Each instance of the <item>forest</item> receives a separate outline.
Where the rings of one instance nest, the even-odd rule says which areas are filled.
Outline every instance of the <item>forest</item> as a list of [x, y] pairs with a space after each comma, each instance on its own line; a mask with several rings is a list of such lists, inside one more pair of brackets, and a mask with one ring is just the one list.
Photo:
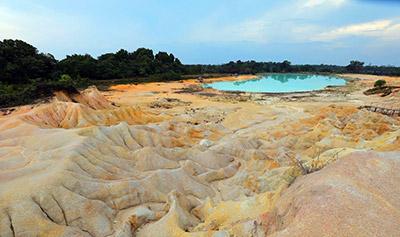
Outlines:
[[29, 103], [36, 99], [51, 96], [54, 90], [81, 88], [96, 82], [117, 79], [127, 79], [126, 81], [133, 83], [156, 81], [169, 81], [180, 80], [184, 77], [220, 74], [243, 74], [303, 72], [308, 73], [357, 73], [396, 76], [400, 76], [400, 67], [364, 65], [364, 63], [356, 60], [350, 62], [348, 66], [326, 65], [295, 65], [288, 61], [276, 62], [238, 61], [217, 65], [185, 65], [171, 53], [163, 52], [154, 53], [152, 49], [140, 48], [132, 52], [122, 49], [114, 53], [106, 53], [96, 58], [88, 54], [82, 55], [77, 54], [69, 55], [61, 60], [56, 60], [52, 54], [39, 52], [37, 48], [21, 40], [6, 39], [0, 42], [0, 107], [17, 105]]

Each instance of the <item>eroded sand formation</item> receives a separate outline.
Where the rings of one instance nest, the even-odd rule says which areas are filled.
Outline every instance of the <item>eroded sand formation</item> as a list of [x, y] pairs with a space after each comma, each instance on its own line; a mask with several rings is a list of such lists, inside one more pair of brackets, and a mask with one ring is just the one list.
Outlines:
[[[400, 236], [400, 151], [400, 119], [357, 109], [356, 102], [331, 103], [320, 101], [316, 103], [278, 103], [261, 105], [251, 102], [216, 102], [196, 95], [174, 94], [174, 84], [165, 84], [156, 92], [136, 91], [127, 86], [107, 94], [107, 98], [93, 87], [79, 94], [60, 92], [52, 102], [0, 118], [0, 236], [155, 236], [322, 236], [380, 236]], [[163, 99], [172, 96], [176, 99]]]

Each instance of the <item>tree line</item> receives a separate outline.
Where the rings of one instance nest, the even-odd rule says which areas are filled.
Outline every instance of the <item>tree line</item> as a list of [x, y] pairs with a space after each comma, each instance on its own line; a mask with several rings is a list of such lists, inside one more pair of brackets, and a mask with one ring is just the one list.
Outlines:
[[35, 47], [21, 40], [11, 40], [7, 39], [0, 42], [0, 107], [31, 103], [34, 99], [51, 96], [54, 90], [69, 90], [73, 92], [74, 88], [87, 86], [95, 80], [117, 79], [124, 78], [135, 78], [134, 81], [138, 81], [137, 77], [142, 79], [139, 81], [165, 81], [180, 80], [183, 73], [184, 75], [184, 66], [172, 53], [160, 52], [156, 54], [150, 49], [140, 48], [133, 52], [129, 52], [122, 49], [115, 53], [108, 53], [95, 58], [88, 54], [82, 55], [75, 54], [67, 56], [61, 60], [56, 60], [53, 55], [39, 52]]
[[180, 74], [184, 73], [184, 67], [180, 61], [172, 54], [161, 52], [154, 54], [151, 49], [140, 48], [133, 52], [129, 52], [122, 49], [115, 53], [108, 53], [95, 58], [88, 54], [82, 55], [77, 54], [66, 56], [66, 58], [58, 61], [50, 54], [41, 53], [33, 46], [20, 40], [4, 40], [0, 42], [0, 76], [1, 82], [15, 84], [27, 83], [31, 80], [55, 80], [59, 79], [61, 75], [66, 74], [74, 78], [85, 78], [97, 80], [106, 79], [128, 78], [137, 77], [146, 77], [157, 74], [173, 73]]
[[390, 66], [384, 66], [364, 65], [364, 62], [356, 61], [351, 61], [347, 66], [329, 65], [324, 64], [316, 65], [305, 64], [303, 65], [294, 65], [290, 62], [286, 60], [282, 62], [267, 62], [245, 61], [239, 61], [234, 62], [232, 61], [226, 64], [218, 65], [185, 65], [185, 71], [187, 74], [194, 75], [209, 73], [247, 74], [270, 73], [333, 73], [337, 74], [346, 73], [374, 74], [375, 75], [400, 76], [400, 67]]
[[67, 56], [61, 60], [56, 60], [51, 54], [39, 52], [37, 48], [21, 40], [6, 39], [0, 42], [0, 107], [28, 103], [37, 98], [51, 95], [52, 91], [65, 88], [82, 87], [96, 81], [125, 78], [132, 82], [159, 81], [165, 81], [180, 80], [182, 76], [198, 76], [206, 74], [240, 74], [305, 72], [314, 73], [361, 73], [381, 75], [400, 75], [400, 67], [388, 66], [365, 66], [363, 62], [353, 61], [347, 66], [325, 65], [293, 65], [290, 61], [276, 62], [239, 61], [218, 65], [185, 65], [171, 53], [163, 52], [154, 53], [152, 49], [140, 48], [132, 52], [122, 49], [114, 53], [107, 53], [95, 58], [88, 54], [83, 55], [75, 54]]

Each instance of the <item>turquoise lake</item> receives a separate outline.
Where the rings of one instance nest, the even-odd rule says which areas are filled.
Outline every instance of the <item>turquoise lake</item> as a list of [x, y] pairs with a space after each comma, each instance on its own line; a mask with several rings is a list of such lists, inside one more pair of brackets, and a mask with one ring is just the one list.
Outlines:
[[328, 86], [342, 86], [346, 84], [346, 81], [344, 79], [333, 76], [322, 75], [302, 74], [268, 74], [255, 79], [240, 81], [235, 81], [217, 82], [203, 85], [206, 87], [224, 91], [233, 91], [256, 92], [267, 92], [271, 93], [286, 92], [300, 92], [318, 90], [323, 89]]

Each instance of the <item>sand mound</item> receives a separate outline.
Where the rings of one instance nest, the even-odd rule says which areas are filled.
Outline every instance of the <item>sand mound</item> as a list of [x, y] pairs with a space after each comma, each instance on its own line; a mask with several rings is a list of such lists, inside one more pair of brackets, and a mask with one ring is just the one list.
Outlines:
[[[231, 130], [222, 125], [220, 118], [232, 113], [234, 117], [247, 118], [252, 116], [239, 114], [236, 109], [226, 110], [209, 106], [187, 113], [168, 114], [161, 108], [156, 112], [147, 108], [114, 106], [95, 89], [91, 89], [78, 94], [60, 92], [52, 103], [39, 106], [30, 111], [0, 120], [0, 236], [153, 236], [264, 236], [267, 232], [273, 234], [302, 222], [290, 211], [286, 213], [279, 210], [291, 210], [292, 206], [283, 201], [298, 196], [294, 194], [280, 198], [280, 192], [295, 193], [298, 181], [286, 191], [287, 187], [298, 177], [322, 169], [325, 165], [355, 152], [372, 148], [383, 151], [399, 149], [399, 121], [385, 116], [358, 110], [353, 107], [330, 107], [317, 111], [308, 111], [288, 106], [270, 106], [267, 111], [272, 116], [255, 116], [254, 121], [244, 121], [241, 126]], [[306, 177], [307, 184], [320, 180], [306, 197], [314, 198], [312, 194], [324, 188], [323, 179], [316, 173]], [[353, 161], [341, 175], [346, 178], [352, 165], [366, 174], [372, 169], [367, 161], [356, 167]], [[264, 230], [258, 222], [267, 212], [269, 216], [279, 216], [284, 222], [278, 225], [263, 219]], [[375, 160], [375, 153], [368, 153], [367, 157]], [[232, 118], [228, 118], [226, 124], [232, 123]], [[347, 199], [350, 204], [355, 199]]]
[[122, 121], [124, 121], [130, 124], [144, 124], [162, 121], [165, 117], [148, 112], [143, 112], [140, 108], [128, 107], [112, 107], [108, 109], [99, 109], [95, 110], [88, 106], [79, 103], [69, 102], [54, 102], [50, 104], [38, 107], [20, 118], [24, 120], [43, 128], [69, 128], [86, 127], [96, 125], [115, 125]]
[[98, 90], [96, 87], [92, 86], [83, 91], [79, 92], [80, 91], [60, 91], [55, 93], [55, 98], [53, 98], [57, 101], [66, 102], [72, 102], [79, 103], [79, 104], [87, 106], [93, 109], [109, 109], [113, 107], [112, 103], [105, 98]]
[[69, 128], [86, 127], [96, 125], [114, 125], [123, 121], [129, 124], [144, 124], [156, 122], [159, 122], [165, 119], [165, 116], [160, 116], [153, 113], [143, 111], [139, 108], [131, 107], [116, 107], [103, 96], [95, 87], [92, 87], [82, 92], [70, 93], [65, 91], [57, 92], [55, 98], [55, 102], [37, 107], [33, 110], [21, 116], [21, 119], [28, 122], [43, 128]]

